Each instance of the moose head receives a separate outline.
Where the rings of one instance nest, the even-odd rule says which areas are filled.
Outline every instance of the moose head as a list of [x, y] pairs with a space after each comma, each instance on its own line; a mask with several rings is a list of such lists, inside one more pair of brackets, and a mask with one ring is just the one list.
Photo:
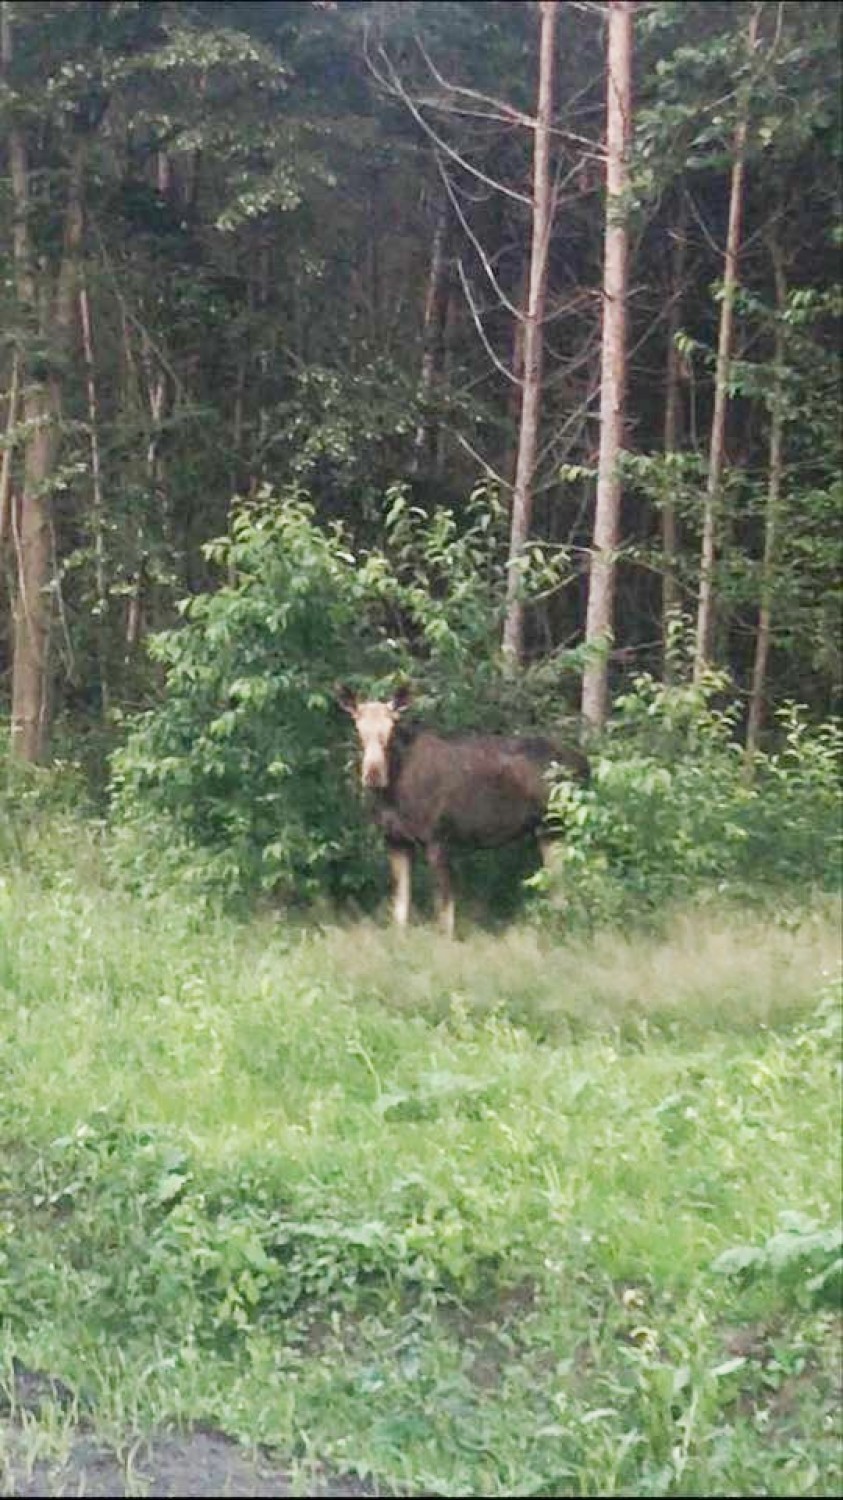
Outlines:
[[339, 685], [336, 695], [339, 706], [353, 718], [362, 749], [361, 780], [365, 788], [384, 789], [389, 785], [389, 749], [395, 727], [410, 701], [410, 691], [406, 685], [399, 687], [389, 700], [359, 700], [355, 692], [346, 685]]

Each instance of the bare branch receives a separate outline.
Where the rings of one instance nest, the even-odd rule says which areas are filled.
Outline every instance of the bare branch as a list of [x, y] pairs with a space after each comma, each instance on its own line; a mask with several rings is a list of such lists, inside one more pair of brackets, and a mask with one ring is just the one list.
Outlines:
[[386, 76], [376, 68], [368, 51], [368, 34], [364, 32], [364, 52], [368, 66], [376, 80], [386, 92], [398, 97], [406, 107], [420, 128], [437, 149], [447, 155], [465, 171], [501, 194], [530, 207], [531, 198], [493, 179], [471, 163], [444, 140], [442, 136], [431, 127], [402, 83], [388, 55], [382, 45], [377, 50], [387, 70]]
[[523, 313], [506, 295], [493, 271], [491, 263], [480, 241], [471, 228], [464, 214], [442, 163], [437, 154], [437, 165], [449, 198], [462, 228], [467, 237], [474, 248], [499, 301], [517, 319], [523, 319]]
[[460, 446], [470, 455], [487, 474], [491, 478], [505, 490], [511, 491], [512, 484], [496, 471], [491, 464], [480, 455], [468, 441], [463, 434], [448, 425], [447, 429]]
[[516, 109], [505, 102], [463, 85], [457, 85], [445, 79], [436, 67], [417, 33], [414, 40], [429, 70], [441, 88], [447, 92], [490, 105], [496, 113], [484, 116], [486, 118], [495, 118], [503, 123], [514, 124], [531, 129], [535, 129], [535, 118]]
[[479, 336], [487, 353], [495, 366], [504, 377], [513, 384], [520, 386], [521, 382], [517, 379], [492, 348], [482, 323], [481, 317], [466, 278], [462, 261], [460, 258], [457, 263], [458, 272], [465, 297], [470, 310]]

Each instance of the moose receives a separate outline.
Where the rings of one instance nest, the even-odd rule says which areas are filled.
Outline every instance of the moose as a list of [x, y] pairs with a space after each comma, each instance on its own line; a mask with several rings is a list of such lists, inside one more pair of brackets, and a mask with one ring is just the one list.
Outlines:
[[585, 779], [588, 769], [586, 757], [576, 748], [559, 746], [547, 738], [476, 733], [447, 735], [400, 721], [411, 700], [409, 689], [402, 685], [389, 700], [360, 700], [347, 685], [337, 688], [338, 705], [353, 718], [362, 751], [361, 783], [372, 795], [374, 816], [385, 837], [392, 876], [392, 906], [395, 923], [405, 928], [410, 918], [412, 860], [415, 849], [423, 848], [432, 873], [438, 921], [449, 938], [454, 935], [455, 913], [449, 854], [453, 846], [496, 847], [532, 833], [537, 838], [542, 860], [546, 862], [550, 841], [543, 822], [548, 800], [547, 770], [555, 764], [577, 779]]

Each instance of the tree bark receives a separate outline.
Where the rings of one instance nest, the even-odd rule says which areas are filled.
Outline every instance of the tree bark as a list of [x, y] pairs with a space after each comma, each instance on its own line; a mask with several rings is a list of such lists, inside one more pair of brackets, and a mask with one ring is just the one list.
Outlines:
[[[715, 382], [715, 398], [711, 432], [706, 496], [704, 506], [693, 682], [699, 683], [712, 662], [716, 601], [714, 583], [721, 488], [725, 449], [725, 429], [728, 400], [728, 382], [731, 362], [735, 297], [737, 288], [743, 202], [743, 189], [749, 106], [748, 90], [741, 101], [734, 139], [730, 202]], [[753, 6], [747, 38], [750, 55], [754, 49], [758, 28], [758, 8]]]
[[[458, 331], [460, 305], [452, 277], [447, 277], [442, 337], [442, 380], [447, 388], [450, 384], [450, 377]], [[437, 480], [441, 480], [445, 472], [448, 446], [448, 425], [441, 422], [437, 427], [434, 460], [434, 472]]]
[[19, 357], [16, 349], [12, 356], [10, 387], [7, 400], [6, 439], [0, 466], [0, 558], [11, 530], [12, 497], [12, 467], [15, 429], [18, 421], [19, 393]]
[[616, 557], [619, 537], [621, 489], [619, 463], [622, 448], [626, 375], [626, 324], [628, 241], [625, 198], [628, 188], [628, 164], [632, 119], [633, 8], [629, 0], [614, 0], [610, 3], [607, 63], [607, 180], [599, 456], [595, 518], [586, 626], [586, 644], [596, 648], [584, 669], [581, 714], [592, 728], [601, 729], [608, 710], [608, 648], [613, 627]]
[[103, 718], [107, 715], [109, 700], [108, 665], [107, 657], [108, 597], [105, 552], [105, 520], [99, 436], [99, 419], [90, 302], [84, 279], [79, 289], [79, 309], [86, 377], [86, 396], [88, 411], [92, 491], [92, 524], [95, 576], [97, 650], [98, 654], [100, 698]]
[[45, 750], [49, 717], [48, 685], [48, 660], [52, 605], [48, 590], [52, 574], [51, 507], [49, 488], [58, 455], [58, 435], [54, 393], [47, 384], [30, 383], [24, 398], [24, 417], [28, 430], [25, 450], [22, 494], [13, 519], [16, 583], [13, 610], [14, 636], [12, 682], [11, 750], [14, 758], [31, 764], [40, 761]]
[[765, 516], [765, 530], [761, 580], [759, 613], [749, 706], [746, 745], [746, 758], [749, 775], [758, 746], [763, 719], [765, 682], [771, 635], [772, 605], [776, 568], [783, 471], [785, 342], [784, 315], [787, 297], [787, 287], [781, 246], [774, 241], [771, 247], [775, 278], [777, 319], [775, 327], [774, 384], [772, 398], [769, 455], [769, 474]]
[[540, 44], [538, 96], [534, 130], [532, 237], [528, 298], [524, 321], [524, 366], [518, 452], [512, 502], [503, 646], [504, 664], [513, 673], [522, 659], [524, 644], [524, 613], [521, 564], [531, 521], [541, 399], [543, 355], [543, 325], [546, 295], [548, 253], [553, 214], [553, 195], [550, 173], [550, 151], [553, 102], [553, 69], [558, 0], [540, 0]]
[[[670, 298], [667, 327], [667, 352], [665, 381], [664, 451], [667, 456], [679, 449], [682, 425], [681, 374], [682, 360], [675, 342], [681, 323], [686, 253], [686, 226], [687, 212], [685, 198], [681, 193], [672, 240]], [[681, 606], [681, 599], [676, 570], [678, 551], [678, 529], [676, 512], [671, 493], [666, 492], [662, 506], [663, 577], [662, 612], [662, 635], [664, 646], [664, 676], [666, 682], [672, 677], [672, 668], [667, 645], [671, 620], [676, 617]]]
[[[22, 128], [13, 122], [7, 135], [13, 214], [12, 246], [17, 300], [29, 332], [50, 348], [45, 371], [32, 369], [24, 354], [22, 361], [23, 410], [27, 431], [24, 443], [23, 484], [18, 506], [13, 507], [11, 527], [15, 553], [15, 591], [12, 610], [13, 632], [11, 751], [14, 758], [35, 763], [44, 755], [49, 727], [49, 681], [48, 664], [53, 582], [52, 488], [59, 454], [62, 381], [57, 355], [66, 352], [75, 318], [77, 277], [83, 230], [82, 192], [85, 148], [81, 136], [72, 141], [61, 261], [54, 283], [46, 270], [36, 273], [30, 214], [30, 165], [27, 139]], [[0, 18], [0, 53], [3, 75], [7, 76], [13, 53], [12, 26], [8, 7], [4, 4]]]
[[416, 475], [434, 455], [436, 450], [436, 425], [432, 420], [431, 405], [434, 388], [442, 370], [443, 352], [443, 336], [447, 304], [448, 280], [447, 245], [449, 216], [447, 200], [443, 197], [438, 208], [432, 241], [430, 265], [423, 321], [423, 351], [418, 393], [421, 414], [415, 437], [411, 472]]
[[[514, 492], [517, 470], [519, 446], [517, 438], [523, 394], [525, 335], [525, 315], [514, 318], [510, 363], [510, 369], [513, 379], [507, 399], [507, 415], [513, 436], [501, 464], [501, 475]], [[516, 304], [521, 314], [526, 314], [528, 305], [530, 263], [525, 257], [521, 269], [516, 297]]]

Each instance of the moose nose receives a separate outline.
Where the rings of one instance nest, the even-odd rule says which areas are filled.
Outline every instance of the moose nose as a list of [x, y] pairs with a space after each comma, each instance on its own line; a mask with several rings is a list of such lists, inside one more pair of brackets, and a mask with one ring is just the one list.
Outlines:
[[368, 788], [384, 788], [387, 784], [386, 768], [378, 762], [373, 764], [364, 765], [362, 775], [363, 785]]

